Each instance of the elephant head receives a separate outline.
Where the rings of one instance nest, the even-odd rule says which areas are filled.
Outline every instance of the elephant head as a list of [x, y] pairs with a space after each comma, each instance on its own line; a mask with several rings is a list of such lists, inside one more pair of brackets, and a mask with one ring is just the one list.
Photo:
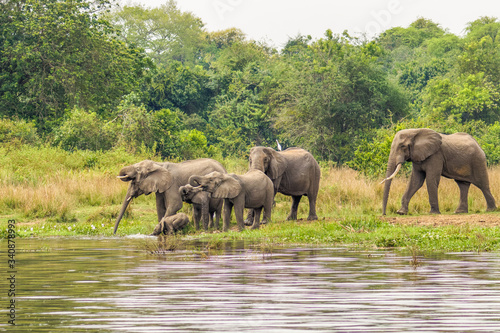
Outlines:
[[278, 152], [271, 148], [267, 147], [258, 146], [251, 148], [249, 156], [249, 169], [257, 169], [265, 173], [269, 178], [273, 180], [279, 178], [285, 171], [287, 167], [287, 162], [285, 158]]
[[183, 201], [190, 204], [205, 204], [202, 199], [206, 196], [198, 195], [203, 192], [203, 188], [200, 186], [193, 186], [189, 184], [185, 184], [187, 185], [182, 186], [179, 188], [179, 192]]
[[407, 161], [416, 162], [421, 162], [428, 158], [439, 150], [442, 142], [442, 138], [440, 134], [430, 129], [422, 128], [424, 129], [408, 129], [397, 132], [393, 140], [387, 166], [386, 177], [383, 181], [385, 184], [383, 196], [383, 215], [385, 215], [389, 192], [392, 180], [400, 170], [402, 164]]
[[219, 172], [215, 171], [203, 176], [191, 176], [189, 179], [189, 185], [196, 187], [201, 187], [205, 191], [211, 193], [213, 198], [227, 198], [232, 199], [239, 195], [242, 189], [240, 183], [230, 174], [223, 174]]
[[118, 178], [125, 182], [130, 182], [130, 184], [114, 227], [114, 233], [116, 233], [119, 223], [123, 216], [130, 201], [135, 198], [143, 194], [148, 195], [153, 192], [164, 193], [172, 184], [172, 177], [169, 171], [160, 164], [149, 160], [145, 160], [133, 165], [125, 167], [121, 169]]

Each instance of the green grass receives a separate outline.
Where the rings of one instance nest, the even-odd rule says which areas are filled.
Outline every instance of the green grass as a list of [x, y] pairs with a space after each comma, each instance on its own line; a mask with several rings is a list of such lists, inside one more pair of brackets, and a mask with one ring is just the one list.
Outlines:
[[[15, 218], [18, 237], [73, 236], [112, 236], [114, 224], [128, 185], [115, 178], [122, 167], [147, 158], [159, 160], [157, 156], [131, 155], [122, 150], [107, 152], [67, 152], [57, 148], [46, 146], [39, 147], [21, 146], [14, 149], [0, 146], [0, 236], [7, 236], [7, 221]], [[280, 194], [276, 195], [276, 204], [273, 210], [272, 222], [255, 231], [246, 230], [242, 232], [212, 233], [197, 232], [191, 224], [182, 234], [183, 238], [204, 241], [215, 247], [218, 242], [235, 241], [246, 241], [254, 243], [265, 251], [277, 246], [307, 245], [312, 246], [345, 246], [361, 248], [403, 248], [416, 253], [420, 251], [499, 251], [500, 231], [499, 227], [463, 226], [414, 226], [394, 225], [380, 219], [382, 189], [377, 180], [367, 178], [353, 170], [345, 168], [334, 168], [323, 163], [321, 183], [317, 206], [319, 221], [304, 221], [308, 213], [307, 197], [303, 199], [299, 207], [299, 221], [285, 221], [290, 208], [291, 199]], [[157, 222], [154, 195], [133, 199], [119, 227], [117, 235], [150, 234]], [[443, 179], [440, 188], [440, 206], [443, 214], [452, 214], [458, 201], [458, 189], [453, 181]], [[404, 177], [394, 179], [388, 206], [389, 216], [399, 208], [399, 201], [407, 183]], [[429, 208], [426, 191], [422, 188], [410, 203], [410, 214], [416, 216], [427, 213]], [[471, 188], [469, 198], [470, 212], [485, 212], [485, 202], [479, 190]], [[245, 159], [225, 159], [221, 161], [229, 172], [244, 173], [248, 165]], [[500, 199], [500, 167], [491, 170], [490, 178], [493, 195]], [[185, 205], [181, 211], [191, 215], [190, 205]], [[235, 228], [234, 217], [231, 225]]]

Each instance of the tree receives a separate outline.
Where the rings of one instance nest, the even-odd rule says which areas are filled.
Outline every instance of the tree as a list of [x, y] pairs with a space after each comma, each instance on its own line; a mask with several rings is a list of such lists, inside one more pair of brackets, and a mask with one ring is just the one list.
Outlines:
[[358, 44], [347, 35], [340, 37], [327, 32], [327, 38], [314, 42], [307, 51], [307, 56], [292, 54], [287, 60], [287, 66], [282, 67], [282, 87], [273, 98], [281, 102], [276, 104], [276, 127], [282, 132], [281, 136], [286, 138], [295, 145], [300, 145], [322, 158], [342, 163], [352, 158], [356, 140], [367, 136], [372, 129], [382, 126], [405, 115], [407, 103], [400, 91], [388, 81], [386, 76], [377, 60], [382, 52], [375, 42]]
[[65, 111], [75, 106], [103, 111], [110, 106], [116, 105], [121, 97], [136, 89], [148, 64], [141, 51], [127, 46], [115, 38], [116, 30], [99, 15], [111, 6], [106, 0], [8, 0], [3, 6], [2, 23], [0, 30], [1, 41], [0, 48], [2, 55], [0, 59], [0, 109], [3, 115], [17, 115], [23, 118], [37, 119], [40, 127], [45, 127], [51, 121], [61, 119]]
[[158, 64], [164, 64], [171, 60], [175, 60], [184, 63], [195, 63], [200, 54], [202, 47], [206, 43], [204, 30], [202, 21], [189, 12], [181, 12], [177, 7], [175, 0], [169, 0], [158, 8], [149, 8], [140, 5], [134, 6], [125, 6], [121, 9], [114, 12], [110, 15], [110, 21], [120, 29], [123, 40], [132, 45], [136, 45], [146, 50], [149, 56]]

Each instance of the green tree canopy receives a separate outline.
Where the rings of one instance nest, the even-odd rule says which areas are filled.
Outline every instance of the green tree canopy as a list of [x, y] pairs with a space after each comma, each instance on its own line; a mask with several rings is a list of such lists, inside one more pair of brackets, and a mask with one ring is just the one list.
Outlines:
[[2, 114], [10, 116], [15, 115], [25, 118], [38, 119], [40, 125], [51, 121], [61, 119], [67, 109], [77, 106], [101, 111], [110, 106], [116, 105], [122, 96], [138, 88], [144, 69], [148, 64], [141, 51], [130, 47], [116, 39], [116, 30], [99, 15], [111, 7], [107, 0], [7, 0], [2, 6], [0, 33], [0, 108]]

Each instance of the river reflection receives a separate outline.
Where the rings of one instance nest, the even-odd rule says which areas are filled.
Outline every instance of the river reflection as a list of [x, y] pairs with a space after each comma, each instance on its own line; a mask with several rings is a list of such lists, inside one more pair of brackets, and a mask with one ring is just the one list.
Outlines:
[[[500, 256], [496, 253], [473, 254], [457, 253], [421, 258], [418, 268], [411, 267], [411, 258], [388, 251], [359, 252], [343, 249], [280, 249], [266, 255], [246, 244], [228, 244], [223, 251], [207, 256], [194, 249], [180, 250], [163, 255], [150, 255], [141, 246], [141, 240], [128, 238], [92, 239], [51, 238], [17, 240], [16, 322], [18, 331], [57, 332], [107, 331], [134, 332], [295, 332], [308, 330], [330, 332], [487, 332], [500, 331]], [[4, 319], [0, 324], [0, 330], [11, 328]], [[2, 304], [6, 304], [7, 298], [4, 292]]]

